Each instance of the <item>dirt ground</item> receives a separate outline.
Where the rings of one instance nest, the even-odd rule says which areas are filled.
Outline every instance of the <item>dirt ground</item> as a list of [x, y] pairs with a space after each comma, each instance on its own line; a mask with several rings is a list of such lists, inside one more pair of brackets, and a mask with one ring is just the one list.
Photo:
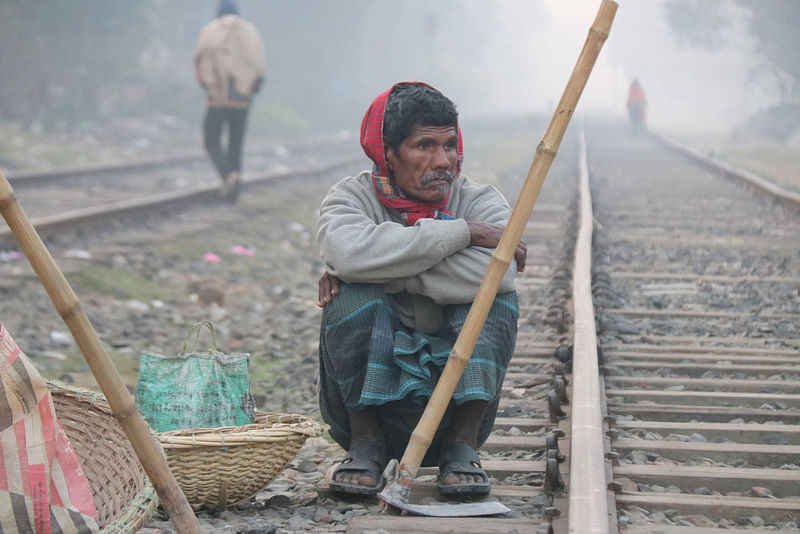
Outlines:
[[[316, 397], [317, 349], [320, 309], [316, 306], [317, 282], [321, 267], [314, 238], [314, 226], [319, 204], [326, 190], [342, 176], [362, 170], [349, 167], [304, 182], [288, 180], [276, 185], [245, 190], [235, 205], [220, 202], [171, 216], [132, 221], [124, 231], [106, 232], [81, 231], [47, 242], [127, 385], [133, 390], [137, 384], [139, 355], [143, 350], [168, 354], [177, 352], [197, 321], [209, 319], [216, 327], [217, 347], [223, 352], [245, 352], [251, 354], [250, 386], [259, 410], [319, 416]], [[310, 439], [288, 468], [246, 506], [200, 516], [204, 527], [215, 532], [345, 532], [347, 519], [377, 504], [338, 505], [317, 494], [314, 486], [343, 451], [324, 437]], [[27, 262], [8, 249], [0, 250], [0, 320], [45, 377], [54, 379], [97, 390], [96, 383], [59, 315]], [[512, 139], [487, 136], [469, 138], [465, 172], [486, 182], [497, 183], [505, 168], [528, 163], [544, 127], [537, 123]], [[146, 525], [149, 530], [171, 531], [173, 526], [158, 515]], [[200, 338], [199, 348], [204, 349], [209, 338]], [[116, 154], [123, 152], [110, 147], [106, 152]]]
[[[114, 232], [83, 229], [45, 243], [68, 279], [126, 385], [133, 391], [137, 383], [139, 355], [142, 351], [177, 354], [196, 322], [209, 319], [215, 327], [217, 349], [227, 353], [249, 352], [251, 388], [258, 410], [309, 415], [320, 420], [316, 394], [320, 310], [316, 304], [318, 279], [321, 269], [313, 228], [322, 196], [335, 181], [362, 168], [344, 168], [306, 180], [289, 180], [273, 185], [244, 190], [236, 205], [221, 202], [170, 215], [130, 221]], [[342, 505], [317, 494], [316, 484], [343, 451], [326, 436], [309, 439], [291, 464], [248, 504], [215, 514], [200, 513], [202, 526], [212, 532], [344, 532], [348, 518], [378, 506], [378, 501]], [[24, 258], [9, 247], [0, 253], [0, 320], [45, 377], [98, 391], [98, 386], [46, 292]], [[542, 130], [538, 124], [511, 142], [487, 136], [472, 139], [468, 173], [490, 183], [498, 183], [504, 168], [528, 164]], [[152, 531], [171, 531], [175, 528], [159, 514], [145, 526]], [[206, 351], [210, 338], [203, 334], [195, 347]]]

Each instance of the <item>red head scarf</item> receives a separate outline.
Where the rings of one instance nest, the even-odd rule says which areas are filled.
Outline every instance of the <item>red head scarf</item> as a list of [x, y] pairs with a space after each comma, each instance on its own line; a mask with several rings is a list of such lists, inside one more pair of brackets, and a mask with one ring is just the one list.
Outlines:
[[[365, 153], [374, 163], [372, 178], [376, 191], [382, 203], [388, 208], [398, 210], [401, 214], [407, 225], [414, 225], [417, 220], [424, 218], [453, 219], [452, 213], [444, 209], [449, 200], [449, 193], [443, 201], [437, 203], [423, 202], [408, 198], [389, 175], [385, 159], [385, 149], [383, 141], [383, 124], [386, 104], [394, 85], [376, 97], [368, 109], [362, 121], [361, 128], [361, 145]], [[457, 128], [458, 134], [458, 145], [457, 149], [458, 159], [454, 178], [458, 177], [463, 159], [463, 143], [460, 128]], [[401, 82], [418, 85], [431, 86], [423, 82]]]

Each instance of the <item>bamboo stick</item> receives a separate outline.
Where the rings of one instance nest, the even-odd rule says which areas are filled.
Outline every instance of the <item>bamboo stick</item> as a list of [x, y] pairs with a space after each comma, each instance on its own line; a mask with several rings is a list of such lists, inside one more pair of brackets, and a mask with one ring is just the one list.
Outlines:
[[413, 480], [427, 451], [457, 384], [470, 358], [476, 342], [495, 297], [504, 274], [510, 263], [552, 162], [558, 150], [561, 140], [605, 40], [608, 36], [618, 4], [612, 0], [603, 0], [579, 57], [557, 107], [539, 144], [529, 171], [502, 237], [492, 256], [489, 266], [441, 376], [427, 405], [411, 437], [400, 463], [401, 479]]
[[154, 488], [178, 532], [192, 534], [201, 532], [199, 523], [176, 480], [169, 469], [159, 444], [149, 432], [149, 427], [137, 409], [133, 398], [124, 385], [121, 376], [101, 344], [96, 332], [82, 308], [74, 292], [16, 199], [13, 189], [4, 174], [0, 170], [0, 211], [53, 302], [57, 311], [68, 327], [121, 426], [125, 432]]

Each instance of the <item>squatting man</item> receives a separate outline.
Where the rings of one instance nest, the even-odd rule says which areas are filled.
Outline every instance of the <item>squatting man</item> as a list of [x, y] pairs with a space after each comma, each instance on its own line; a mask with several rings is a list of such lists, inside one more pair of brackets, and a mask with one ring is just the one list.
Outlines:
[[[422, 82], [402, 82], [379, 95], [368, 108], [361, 127], [361, 145], [373, 164], [373, 169], [341, 180], [332, 187], [322, 202], [317, 229], [320, 251], [326, 270], [319, 282], [319, 304], [323, 309], [320, 337], [320, 405], [323, 418], [330, 426], [330, 434], [348, 453], [329, 476], [332, 491], [369, 495], [378, 493], [385, 483], [382, 473], [389, 459], [401, 457], [443, 369], [511, 213], [508, 202], [494, 186], [475, 183], [459, 172], [463, 159], [463, 141], [454, 104], [439, 91]], [[445, 496], [478, 496], [488, 494], [491, 488], [476, 451], [487, 439], [495, 419], [504, 377], [515, 345], [519, 310], [514, 285], [515, 272], [524, 270], [527, 250], [523, 242], [515, 249], [515, 265], [505, 275], [469, 361], [422, 464], [439, 466], [438, 490]]]

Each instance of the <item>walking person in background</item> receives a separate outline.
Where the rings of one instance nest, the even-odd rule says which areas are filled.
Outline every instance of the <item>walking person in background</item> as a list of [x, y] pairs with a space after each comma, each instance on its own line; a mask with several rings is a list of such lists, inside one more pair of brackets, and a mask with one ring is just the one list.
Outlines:
[[[236, 3], [232, 0], [220, 0], [217, 17], [200, 31], [194, 55], [194, 63], [197, 80], [207, 93], [207, 107], [203, 125], [204, 145], [223, 182], [221, 194], [234, 202], [238, 195], [241, 179], [241, 161], [244, 137], [249, 109], [253, 96], [259, 91], [264, 75], [265, 56], [262, 38], [254, 25], [240, 17]], [[227, 125], [227, 148], [223, 149], [221, 141], [223, 129]]]
[[645, 93], [641, 84], [638, 79], [634, 79], [630, 85], [627, 104], [630, 120], [633, 126], [635, 133], [646, 127], [646, 115], [647, 101]]

